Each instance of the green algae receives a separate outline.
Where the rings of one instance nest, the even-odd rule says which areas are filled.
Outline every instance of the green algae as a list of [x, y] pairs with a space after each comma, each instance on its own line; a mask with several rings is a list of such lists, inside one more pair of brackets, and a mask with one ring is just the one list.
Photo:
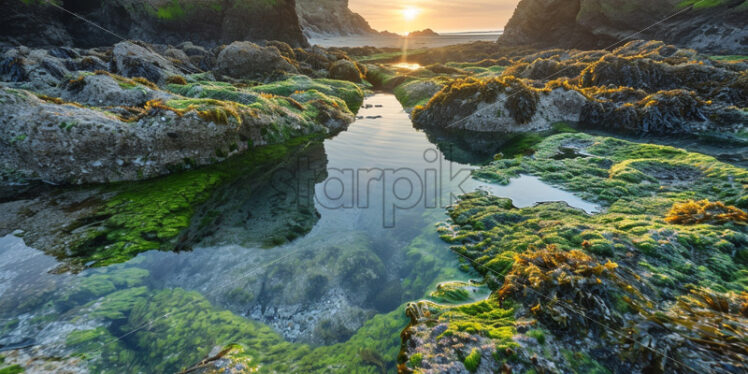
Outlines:
[[263, 85], [252, 87], [250, 90], [257, 93], [263, 93], [281, 96], [289, 97], [296, 93], [305, 91], [314, 90], [325, 95], [339, 98], [343, 100], [350, 112], [355, 113], [358, 111], [363, 102], [364, 93], [360, 87], [354, 83], [345, 81], [326, 79], [313, 79], [302, 75], [298, 75], [285, 80]]
[[26, 371], [19, 365], [15, 364], [2, 368], [0, 368], [0, 374], [18, 374], [23, 373]]
[[310, 141], [316, 141], [317, 134], [293, 139], [284, 145], [274, 145], [261, 147], [217, 165], [189, 171], [142, 182], [117, 184], [106, 187], [107, 192], [115, 195], [107, 199], [93, 217], [87, 219], [79, 225], [88, 227], [84, 238], [70, 248], [69, 253], [59, 254], [73, 267], [98, 267], [126, 261], [139, 253], [151, 250], [172, 250], [176, 248], [179, 234], [189, 227], [196, 208], [206, 201], [218, 186], [247, 173], [251, 173], [276, 164]]
[[[198, 293], [182, 290], [155, 290], [148, 287], [147, 273], [132, 262], [89, 271], [71, 293], [76, 297], [65, 297], [67, 305], [59, 310], [96, 319], [106, 318], [108, 326], [76, 331], [68, 336], [67, 343], [74, 353], [85, 360], [92, 371], [103, 373], [129, 371], [154, 372], [175, 372], [189, 367], [207, 357], [216, 347], [232, 349], [231, 362], [249, 362], [261, 372], [379, 373], [394, 372], [401, 342], [400, 333], [408, 324], [404, 304], [389, 312], [374, 316], [345, 342], [319, 347], [287, 342], [270, 327], [250, 320], [216, 306]], [[409, 244], [403, 268], [411, 270], [402, 276], [417, 290], [403, 293], [402, 299], [419, 298], [440, 279], [466, 278], [456, 269], [454, 258], [448, 250], [437, 250], [440, 243], [433, 226], [428, 226]], [[337, 262], [329, 264], [330, 253], [319, 253], [319, 262], [292, 261], [287, 268], [292, 271], [303, 267], [329, 265], [329, 273], [344, 276], [363, 267], [372, 268], [377, 265], [346, 261], [346, 257], [360, 258], [363, 254], [350, 252], [355, 245], [346, 245]], [[451, 315], [468, 317], [474, 322], [461, 325], [464, 329], [483, 328], [492, 336], [500, 336], [502, 330], [489, 319], [497, 313], [484, 311], [479, 306], [455, 310]], [[116, 339], [147, 323], [150, 328], [136, 331], [123, 340]], [[370, 282], [370, 278], [356, 279], [349, 277], [352, 288], [358, 283]], [[230, 292], [235, 297], [246, 297], [244, 293]]]
[[463, 362], [467, 370], [471, 372], [476, 372], [481, 362], [481, 355], [478, 349], [474, 348], [468, 356], [466, 356]]
[[[449, 324], [446, 334], [462, 331], [511, 342], [514, 314], [498, 312], [514, 304], [521, 311], [531, 309], [537, 318], [553, 318], [554, 303], [543, 300], [537, 305], [522, 305], [535, 299], [525, 296], [514, 299], [513, 284], [504, 277], [517, 267], [517, 258], [540, 248], [548, 248], [582, 258], [587, 255], [573, 253], [579, 250], [596, 257], [613, 260], [625, 267], [623, 271], [614, 270], [620, 265], [610, 262], [583, 271], [615, 275], [601, 283], [614, 282], [605, 293], [610, 309], [606, 312], [593, 312], [609, 321], [626, 321], [617, 316], [637, 314], [642, 319], [659, 318], [667, 304], [653, 303], [651, 299], [672, 299], [689, 293], [695, 287], [728, 296], [708, 296], [726, 298], [746, 291], [747, 262], [742, 250], [748, 243], [748, 226], [741, 221], [721, 220], [683, 225], [666, 219], [672, 207], [691, 200], [709, 199], [744, 208], [748, 175], [745, 169], [722, 163], [711, 157], [674, 148], [582, 134], [558, 134], [550, 137], [537, 144], [533, 155], [498, 160], [476, 171], [476, 176], [504, 184], [520, 174], [535, 175], [547, 182], [604, 205], [604, 213], [589, 215], [562, 202], [546, 203], [526, 208], [515, 208], [510, 200], [478, 192], [467, 194], [448, 211], [454, 226], [441, 228], [443, 239], [453, 243], [453, 250], [468, 261], [471, 267], [483, 275], [492, 290], [501, 290], [503, 303], [490, 304], [491, 298], [483, 302], [482, 311], [498, 314], [487, 321], [505, 320], [494, 334], [483, 324], [474, 322], [478, 314], [459, 322], [439, 315], [439, 320]], [[586, 352], [564, 351], [565, 365], [572, 372], [607, 372], [606, 363]], [[669, 328], [688, 334], [697, 334], [698, 330], [679, 330], [678, 311], [667, 311]], [[532, 329], [528, 334], [539, 342], [546, 341], [545, 334]], [[542, 275], [535, 275], [532, 282], [537, 287], [543, 287]], [[597, 293], [594, 284], [574, 292]], [[557, 321], [542, 319], [543, 323], [558, 329]], [[712, 326], [708, 319], [695, 321], [704, 326]], [[730, 332], [719, 326], [717, 337]], [[561, 329], [552, 334], [574, 334]], [[523, 259], [523, 264], [532, 263], [539, 260]], [[579, 328], [585, 329], [586, 321], [582, 320]], [[585, 282], [571, 281], [581, 287]]]
[[[132, 293], [127, 303], [119, 303], [120, 309], [117, 316], [123, 316], [109, 327], [75, 331], [68, 336], [68, 345], [89, 361], [89, 367], [98, 372], [114, 373], [124, 369], [149, 372], [175, 372], [183, 370], [206, 357], [214, 347], [241, 347], [230, 360], [234, 361], [247, 360], [260, 367], [259, 372], [350, 372], [354, 370], [364, 373], [378, 373], [377, 369], [363, 361], [361, 351], [365, 349], [377, 352], [385, 362], [393, 362], [399, 348], [399, 333], [406, 323], [402, 307], [387, 315], [379, 315], [367, 322], [348, 342], [331, 346], [315, 347], [287, 342], [271, 328], [260, 323], [249, 321], [228, 311], [218, 309], [196, 292], [175, 289], [142, 293]], [[104, 306], [108, 299], [100, 299], [90, 304], [94, 308], [115, 308]], [[134, 330], [126, 344], [116, 337]], [[136, 330], [146, 322], [150, 324], [148, 330]]]

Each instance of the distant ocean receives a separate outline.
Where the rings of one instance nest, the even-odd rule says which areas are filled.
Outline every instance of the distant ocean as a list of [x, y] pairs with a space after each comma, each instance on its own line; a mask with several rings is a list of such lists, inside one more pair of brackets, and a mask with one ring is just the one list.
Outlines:
[[369, 35], [337, 36], [316, 35], [309, 38], [310, 43], [314, 45], [319, 45], [323, 47], [344, 47], [371, 46], [379, 48], [404, 48], [413, 49], [443, 47], [443, 46], [481, 41], [496, 41], [502, 33], [501, 29], [493, 31], [475, 31], [453, 32], [440, 33], [439, 36], [412, 37], [408, 38], [404, 37]]

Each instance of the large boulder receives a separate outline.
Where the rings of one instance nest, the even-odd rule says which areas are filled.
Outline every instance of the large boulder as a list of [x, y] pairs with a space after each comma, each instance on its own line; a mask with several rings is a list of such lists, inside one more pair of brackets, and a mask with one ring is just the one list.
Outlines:
[[638, 0], [622, 2], [618, 0], [521, 0], [499, 40], [505, 43], [519, 45], [533, 45], [543, 47], [580, 48], [588, 49], [606, 47], [616, 42], [632, 38], [663, 40], [673, 44], [715, 53], [734, 54], [748, 54], [748, 4], [741, 0], [724, 0], [705, 3], [693, 1], [671, 0]]
[[343, 59], [335, 62], [331, 65], [329, 70], [330, 78], [334, 79], [350, 81], [353, 82], [358, 83], [362, 81], [362, 73], [354, 61]]
[[288, 58], [282, 56], [278, 48], [272, 46], [264, 47], [258, 45], [251, 42], [234, 42], [222, 50], [218, 56], [216, 71], [221, 74], [235, 78], [255, 78], [262, 77], [277, 72], [298, 73], [297, 69]]
[[[0, 40], [14, 44], [42, 46], [74, 45], [84, 47], [111, 45], [124, 38], [145, 40], [152, 43], [171, 44], [175, 45], [185, 41], [211, 46], [228, 43], [238, 40], [280, 40], [295, 46], [304, 46], [308, 44], [301, 30], [295, 8], [295, 0], [251, 0], [235, 1], [213, 0], [135, 0], [83, 1], [61, 0], [53, 3], [37, 0], [6, 0], [7, 5], [13, 10], [0, 14]], [[105, 32], [96, 26], [59, 9], [60, 6], [106, 28], [109, 32]]]
[[585, 97], [577, 91], [560, 88], [548, 91], [534, 89], [513, 76], [485, 81], [481, 81], [469, 79], [452, 82], [435, 95], [425, 107], [417, 107], [413, 112], [413, 121], [416, 126], [422, 128], [439, 128], [451, 130], [464, 130], [506, 134], [550, 130], [556, 122], [579, 122], [586, 101]]
[[120, 75], [128, 77], [141, 77], [157, 83], [162, 82], [170, 76], [181, 74], [181, 71], [173, 64], [171, 60], [157, 53], [144, 44], [139, 44], [127, 41], [116, 44], [112, 52], [113, 58], [112, 62], [114, 67], [114, 72]]

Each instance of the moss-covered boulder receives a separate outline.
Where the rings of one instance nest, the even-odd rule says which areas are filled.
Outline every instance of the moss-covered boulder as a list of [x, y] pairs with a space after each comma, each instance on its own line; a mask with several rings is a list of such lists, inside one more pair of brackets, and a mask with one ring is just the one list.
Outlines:
[[343, 80], [354, 82], [361, 82], [363, 74], [361, 72], [355, 62], [348, 60], [343, 59], [335, 62], [331, 65], [329, 70], [330, 78], [334, 79]]

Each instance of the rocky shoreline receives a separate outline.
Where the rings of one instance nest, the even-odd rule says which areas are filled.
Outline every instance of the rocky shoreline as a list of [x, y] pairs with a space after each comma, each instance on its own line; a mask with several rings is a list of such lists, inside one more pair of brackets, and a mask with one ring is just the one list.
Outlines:
[[335, 134], [352, 122], [364, 95], [361, 87], [352, 82], [332, 81], [329, 76], [361, 82], [359, 68], [344, 55], [334, 55], [320, 49], [295, 50], [281, 41], [264, 47], [248, 42], [237, 42], [211, 51], [188, 43], [173, 47], [126, 41], [112, 47], [89, 50], [66, 48], [45, 49], [13, 48], [5, 50], [0, 64], [3, 81], [0, 108], [3, 125], [0, 131], [0, 142], [6, 151], [0, 157], [0, 170], [7, 181], [37, 180], [57, 184], [102, 183], [145, 179], [215, 163], [259, 146], [282, 143], [296, 137], [314, 134]]

